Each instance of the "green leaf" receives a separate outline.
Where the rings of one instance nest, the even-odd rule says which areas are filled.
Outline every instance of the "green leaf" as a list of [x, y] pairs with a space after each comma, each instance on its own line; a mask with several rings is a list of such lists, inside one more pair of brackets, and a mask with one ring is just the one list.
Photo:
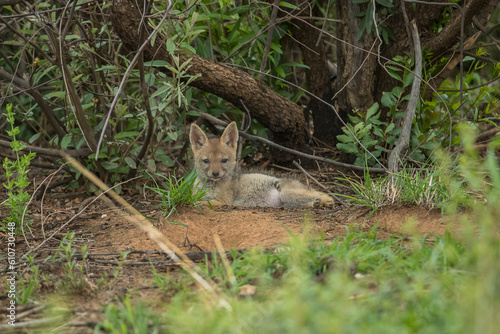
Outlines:
[[144, 66], [161, 67], [168, 66], [172, 65], [168, 62], [163, 60], [155, 60], [153, 61], [149, 61], [144, 63]]
[[286, 73], [285, 72], [281, 66], [279, 66], [275, 68], [275, 70], [277, 73], [279, 77], [284, 78], [286, 77]]
[[154, 159], [148, 159], [147, 162], [148, 169], [154, 172], [156, 171], [156, 163]]
[[151, 86], [155, 83], [156, 77], [154, 73], [146, 73], [145, 77], [145, 81], [146, 85]]
[[35, 134], [29, 138], [28, 142], [31, 144], [35, 142], [40, 137], [41, 133], [40, 132]]
[[337, 148], [338, 148], [342, 151], [346, 153], [351, 154], [358, 153], [358, 150], [356, 146], [352, 144], [337, 143]]
[[65, 36], [65, 40], [80, 39], [80, 36], [73, 34], [71, 35], [67, 35]]
[[116, 140], [126, 138], [134, 138], [136, 137], [141, 133], [137, 131], [130, 131], [128, 132], [121, 132], [115, 135], [114, 138]]
[[390, 108], [396, 105], [397, 99], [392, 93], [388, 92], [383, 92], [383, 96], [381, 98], [381, 102], [383, 106]]
[[284, 1], [280, 1], [279, 6], [282, 7], [293, 9], [301, 10], [300, 9], [300, 7], [295, 6], [297, 5], [291, 4], [289, 3]]
[[57, 91], [55, 92], [51, 92], [45, 95], [45, 97], [52, 98], [50, 97], [54, 97], [58, 99], [65, 99], [66, 93], [65, 91]]
[[288, 62], [281, 64], [282, 67], [289, 66], [294, 67], [298, 67], [303, 68], [310, 69], [310, 67], [304, 64], [295, 62]]
[[[376, 101], [367, 111], [366, 118], [365, 118], [366, 120], [370, 119], [373, 115], [375, 115], [379, 108], [379, 105]], [[378, 118], [377, 116], [376, 118]]]
[[408, 74], [404, 81], [404, 87], [407, 87], [413, 83], [414, 78], [414, 74], [412, 73]]
[[61, 143], [61, 148], [63, 149], [67, 149], [68, 145], [70, 144], [72, 139], [72, 135], [71, 134], [67, 134], [62, 138]]
[[167, 52], [171, 55], [173, 55], [176, 49], [176, 46], [172, 38], [168, 38], [166, 44]]
[[393, 2], [392, 0], [376, 0], [376, 3], [378, 3], [385, 7], [391, 8], [394, 7]]
[[187, 113], [188, 115], [193, 116], [199, 116], [202, 115], [198, 112], [194, 110], [189, 110]]
[[390, 70], [388, 70], [388, 74], [393, 78], [399, 81], [403, 81], [402, 80], [401, 76], [394, 72]]
[[107, 170], [111, 170], [116, 169], [119, 165], [117, 163], [104, 161], [105, 162], [101, 162], [102, 167], [106, 169]]
[[133, 169], [136, 169], [137, 167], [135, 160], [130, 157], [125, 157], [125, 159], [124, 159], [128, 166]]
[[338, 134], [337, 139], [340, 141], [344, 143], [352, 142], [353, 140], [351, 136], [345, 135], [339, 135]]
[[106, 65], [102, 66], [96, 69], [96, 71], [112, 70], [115, 70], [115, 66], [111, 65]]
[[388, 125], [385, 131], [386, 134], [393, 130], [395, 126], [395, 123], [392, 123]]

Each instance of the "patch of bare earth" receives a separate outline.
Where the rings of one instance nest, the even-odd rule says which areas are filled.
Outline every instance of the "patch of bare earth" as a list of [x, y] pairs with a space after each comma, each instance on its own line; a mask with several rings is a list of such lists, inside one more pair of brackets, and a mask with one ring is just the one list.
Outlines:
[[[55, 295], [63, 295], [54, 283], [61, 279], [65, 271], [64, 264], [42, 262], [50, 255], [54, 255], [67, 232], [75, 232], [74, 247], [79, 254], [82, 245], [87, 245], [89, 256], [84, 266], [85, 280], [89, 283], [85, 292], [72, 295], [64, 300], [74, 312], [73, 323], [72, 332], [91, 332], [94, 323], [103, 319], [102, 305], [109, 304], [132, 290], [132, 299], [167, 301], [172, 297], [154, 285], [151, 264], [159, 274], [179, 275], [178, 267], [171, 261], [137, 224], [128, 220], [124, 215], [98, 204], [77, 217], [60, 232], [51, 235], [78, 212], [83, 199], [52, 196], [44, 201], [42, 216], [40, 203], [33, 203], [31, 211], [34, 221], [30, 234], [26, 236], [30, 246], [35, 247], [45, 240], [45, 244], [35, 252], [41, 273], [50, 279], [43, 279], [37, 291], [37, 301], [43, 302], [45, 297], [51, 298]], [[167, 219], [159, 219], [161, 211], [149, 201], [132, 196], [128, 201], [146, 217], [153, 217], [152, 223], [178, 248], [174, 251], [189, 253], [198, 252], [227, 251], [231, 249], [249, 249], [255, 247], [270, 249], [287, 241], [291, 234], [302, 235], [307, 232], [312, 239], [322, 234], [327, 241], [344, 235], [349, 227], [368, 230], [378, 223], [377, 229], [386, 234], [405, 233], [405, 222], [412, 220], [414, 228], [409, 233], [416, 231], [422, 234], [433, 233], [443, 234], [446, 229], [446, 219], [437, 211], [431, 211], [416, 207], [385, 207], [371, 216], [368, 209], [340, 206], [330, 210], [321, 209], [305, 210], [299, 209], [220, 207], [213, 210], [206, 207], [199, 208], [185, 207]], [[17, 236], [16, 254], [25, 254], [29, 249], [23, 237]], [[121, 267], [116, 266], [123, 251], [131, 252]], [[34, 313], [19, 322], [43, 318], [42, 313]], [[98, 289], [98, 281], [104, 274], [108, 276], [105, 286]], [[1, 252], [6, 253], [6, 236], [2, 234]], [[29, 304], [18, 308], [18, 315], [34, 306]], [[217, 249], [214, 234], [220, 238], [223, 249]], [[7, 306], [8, 299], [0, 298], [0, 307]], [[28, 276], [28, 272], [25, 266], [18, 270]], [[42, 232], [42, 218], [44, 222]]]

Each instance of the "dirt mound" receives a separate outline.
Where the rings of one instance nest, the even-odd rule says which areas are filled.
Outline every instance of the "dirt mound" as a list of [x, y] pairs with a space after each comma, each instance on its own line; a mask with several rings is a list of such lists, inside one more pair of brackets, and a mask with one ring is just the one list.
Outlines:
[[[370, 230], [376, 223], [381, 231], [393, 234], [417, 232], [421, 234], [437, 233], [442, 235], [446, 228], [446, 218], [441, 217], [440, 213], [434, 210], [430, 211], [416, 207], [392, 207], [384, 208], [370, 216], [368, 210], [357, 208], [337, 210], [311, 210], [272, 208], [249, 208], [225, 207], [213, 209], [205, 208], [185, 208], [167, 220], [161, 218], [154, 223], [164, 235], [183, 252], [212, 251], [216, 249], [214, 235], [220, 238], [224, 250], [235, 249], [248, 249], [258, 246], [264, 249], [269, 249], [287, 241], [291, 233], [299, 236], [307, 230], [313, 237], [323, 233], [327, 240], [345, 234], [349, 226], [358, 227], [364, 230]], [[92, 219], [86, 219], [84, 224], [72, 227], [79, 234], [89, 236], [89, 249], [93, 252], [112, 252], [128, 250], [160, 250], [137, 225], [130, 222], [122, 216], [109, 212]], [[146, 215], [151, 216], [151, 211], [147, 211]], [[305, 229], [306, 224], [309, 228]]]

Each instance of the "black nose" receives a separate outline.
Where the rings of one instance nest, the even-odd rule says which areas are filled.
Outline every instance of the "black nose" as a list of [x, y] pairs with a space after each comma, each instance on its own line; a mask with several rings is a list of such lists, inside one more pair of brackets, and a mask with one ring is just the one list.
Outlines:
[[213, 171], [212, 174], [212, 176], [217, 177], [218, 177], [220, 173], [217, 171]]

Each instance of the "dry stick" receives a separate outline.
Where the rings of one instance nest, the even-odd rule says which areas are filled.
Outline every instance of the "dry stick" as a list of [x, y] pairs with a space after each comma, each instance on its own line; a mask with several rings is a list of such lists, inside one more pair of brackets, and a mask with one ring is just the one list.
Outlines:
[[[383, 168], [367, 168], [339, 162], [327, 158], [311, 155], [282, 146], [271, 141], [260, 137], [251, 135], [241, 132], [240, 131], [240, 136], [253, 141], [259, 141], [265, 144], [281, 150], [285, 152], [290, 153], [303, 158], [320, 161], [336, 166], [349, 169], [360, 171], [370, 171], [376, 173], [385, 173], [388, 171]], [[215, 124], [225, 126], [229, 125], [227, 123], [212, 116], [204, 112], [200, 112], [201, 117]]]
[[415, 20], [412, 20], [410, 28], [414, 45], [415, 65], [415, 70], [414, 81], [411, 89], [410, 98], [406, 109], [400, 136], [396, 145], [391, 152], [388, 161], [389, 171], [394, 174], [398, 172], [398, 165], [402, 152], [407, 150], [409, 146], [411, 132], [411, 128], [415, 114], [417, 104], [419, 100], [421, 79], [419, 78], [422, 72], [422, 53], [418, 30]]
[[293, 163], [297, 168], [301, 170], [304, 175], [309, 178], [319, 186], [327, 192], [333, 197], [337, 200], [337, 202], [343, 205], [344, 205], [343, 201], [333, 194], [331, 194], [328, 188], [320, 183], [318, 180], [311, 175], [298, 163], [294, 160]]
[[[325, 13], [325, 19], [322, 24], [322, 25], [317, 41], [315, 45], [318, 46], [322, 38], [323, 31], [325, 30], [326, 23], [327, 21], [328, 11], [330, 7], [330, 0], [328, 0], [328, 2], [326, 6]], [[311, 13], [312, 15], [312, 11], [311, 9]]]
[[[66, 164], [63, 164], [54, 172], [48, 175], [40, 184], [35, 190], [32, 195], [30, 199], [26, 204], [25, 209], [23, 212], [22, 220], [24, 220], [24, 216], [31, 202], [35, 197], [38, 190], [45, 182], [47, 180], [49, 180], [47, 185], [44, 189], [44, 190], [41, 201], [40, 210], [41, 223], [42, 233], [45, 240], [46, 237], [44, 227], [44, 215], [43, 204], [45, 195], [48, 188], [53, 178]], [[25, 236], [25, 240], [28, 245], [28, 242]], [[23, 230], [23, 234], [24, 236], [24, 232]], [[21, 225], [22, 227], [22, 222]]]
[[220, 237], [217, 233], [213, 233], [213, 238], [217, 248], [226, 271], [228, 277], [231, 284], [234, 289], [238, 286], [237, 281], [226, 254], [227, 254], [223, 247]]
[[[464, 2], [463, 8], [459, 5], [455, 3], [444, 3], [424, 1], [408, 0], [404, 0], [405, 2], [414, 3], [420, 3], [432, 5], [453, 6], [457, 8], [460, 12], [461, 17], [460, 18], [460, 105], [461, 117], [463, 120], [463, 91], [464, 87], [463, 82], [463, 60], [464, 44], [463, 46], [464, 40], [464, 32], [465, 16], [467, 8], [467, 4], [468, 3]], [[450, 147], [451, 145], [451, 122], [450, 124]], [[436, 93], [439, 98], [440, 95]]]
[[156, 242], [161, 249], [169, 255], [169, 257], [177, 263], [192, 276], [199, 287], [209, 293], [212, 298], [212, 302], [219, 301], [218, 305], [230, 310], [232, 306], [223, 298], [224, 294], [210, 279], [206, 279], [202, 277], [201, 269], [197, 266], [182, 252], [177, 253], [173, 250], [178, 248], [150, 222], [124, 199], [110, 188], [96, 176], [85, 168], [76, 160], [68, 156], [64, 158], [83, 175], [103, 191], [103, 193], [107, 193], [117, 202], [131, 215], [125, 215], [125, 218], [146, 232], [152, 241]]

